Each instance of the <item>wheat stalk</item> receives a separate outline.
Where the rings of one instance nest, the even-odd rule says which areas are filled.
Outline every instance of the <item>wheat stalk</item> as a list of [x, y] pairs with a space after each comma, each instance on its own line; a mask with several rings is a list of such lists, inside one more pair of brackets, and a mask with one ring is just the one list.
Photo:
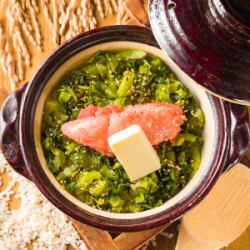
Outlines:
[[[14, 5], [15, 12], [15, 16], [17, 19], [20, 25], [21, 25], [24, 32], [27, 37], [31, 43], [35, 46], [40, 49], [40, 46], [35, 39], [32, 34], [32, 27], [26, 23], [29, 23], [24, 19], [25, 13], [20, 4], [19, 1], [15, 0], [10, 0], [10, 3], [13, 7]], [[37, 38], [39, 38], [39, 35], [36, 34]], [[26, 8], [27, 6], [27, 1], [26, 3]]]
[[0, 5], [0, 11], [2, 12], [7, 3], [7, 0], [1, 0]]
[[35, 11], [35, 13], [39, 13], [39, 8], [36, 0], [31, 0], [31, 4]]
[[60, 12], [59, 23], [61, 26], [63, 19], [64, 19], [66, 14], [65, 11], [66, 4], [64, 0], [59, 0], [59, 10]]
[[56, 0], [52, 0], [52, 4], [53, 18], [52, 35], [53, 42], [57, 45], [59, 44], [59, 22], [57, 9], [58, 1]]
[[86, 0], [82, 0], [81, 3], [80, 8], [81, 6], [81, 16], [79, 17], [81, 21], [84, 31], [87, 31], [91, 29], [96, 27], [97, 23], [97, 22], [93, 13], [93, 9], [94, 7], [91, 1]]
[[78, 19], [76, 14], [74, 12], [71, 19], [69, 22], [69, 28], [67, 32], [66, 37], [67, 40], [71, 38], [77, 34], [79, 33], [78, 23]]
[[1, 23], [0, 26], [0, 61], [2, 69], [5, 75], [6, 74], [7, 74], [6, 60], [7, 56], [6, 53], [4, 49], [5, 45], [4, 46], [3, 32], [3, 28]]
[[54, 28], [53, 27], [52, 19], [49, 12], [49, 0], [42, 0], [41, 3], [43, 12], [45, 19], [47, 22], [50, 28]]
[[118, 11], [118, 7], [117, 0], [111, 0], [113, 8], [115, 13]]
[[28, 23], [27, 20], [25, 20], [25, 18], [28, 19], [27, 17], [29, 16], [23, 11], [26, 11], [26, 9], [22, 9], [22, 8], [19, 2], [15, 0], [10, 0], [10, 4], [9, 6], [13, 7], [15, 12], [15, 15], [18, 21], [22, 27], [25, 33], [30, 34], [30, 36], [32, 31], [32, 27], [29, 21]]
[[83, 31], [84, 31], [81, 20], [82, 13], [82, 9], [83, 8], [79, 7], [76, 12], [77, 16], [77, 18], [78, 22], [77, 22], [79, 33]]
[[24, 70], [23, 61], [22, 50], [18, 43], [18, 40], [16, 36], [13, 39], [13, 44], [16, 44], [15, 47], [17, 55], [17, 63], [18, 75], [19, 81], [23, 81], [24, 79]]
[[21, 34], [20, 28], [17, 21], [15, 17], [15, 13], [13, 9], [12, 10], [10, 5], [9, 8], [7, 10], [7, 17], [9, 21], [8, 24], [9, 24], [9, 28], [10, 34], [14, 34], [12, 35], [13, 47], [14, 47], [17, 54], [17, 67], [18, 77], [21, 82], [24, 78], [24, 69], [23, 65], [22, 58], [24, 58], [26, 67], [31, 65], [30, 56], [26, 45]]
[[86, 30], [87, 24], [87, 15], [86, 17], [87, 11], [86, 12], [87, 4], [87, 0], [82, 0], [80, 5], [81, 13], [80, 19], [81, 21], [83, 30]]
[[104, 18], [104, 13], [102, 5], [102, 1], [100, 0], [94, 0], [94, 2], [96, 6], [98, 11], [101, 18]]
[[[13, 44], [15, 48], [20, 47], [21, 51], [22, 51], [22, 55], [25, 60], [25, 65], [27, 66], [31, 66], [30, 55], [21, 33], [20, 27], [18, 23], [18, 21], [15, 15], [16, 15], [15, 11], [13, 8], [13, 6], [9, 6], [6, 13], [7, 18], [9, 27], [10, 34], [12, 34], [13, 38]], [[15, 43], [16, 41], [16, 45], [15, 47]]]
[[122, 19], [125, 14], [125, 11], [123, 5], [123, 0], [118, 0], [118, 10], [117, 17], [116, 21], [117, 19], [117, 24], [120, 24], [118, 25], [122, 24]]
[[72, 20], [73, 32], [73, 36], [77, 35], [78, 33], [79, 35], [80, 30], [79, 29], [78, 20], [78, 16], [74, 13], [73, 12]]
[[69, 21], [71, 18], [75, 9], [80, 6], [80, 0], [71, 0], [69, 5], [66, 11], [66, 13], [62, 21], [61, 26], [59, 31], [60, 35], [63, 35], [65, 31], [66, 26]]
[[122, 20], [121, 20], [123, 24], [124, 24], [128, 23], [131, 19], [131, 18], [126, 12], [122, 18]]
[[36, 11], [34, 7], [32, 5], [30, 1], [29, 3], [29, 7], [31, 20], [34, 28], [35, 36], [35, 44], [37, 48], [41, 51], [42, 49], [42, 42], [40, 29], [38, 21], [36, 17]]
[[[14, 16], [14, 10], [9, 6], [6, 13], [7, 18], [9, 21], [8, 20], [9, 33], [13, 35], [12, 39], [14, 48], [17, 53], [17, 59], [18, 77], [21, 82], [24, 78], [24, 72], [22, 60], [22, 51], [21, 49], [19, 40], [21, 39], [23, 43], [23, 41], [20, 32], [19, 27], [17, 24], [17, 22]], [[26, 58], [27, 56], [29, 61], [29, 56], [29, 55], [28, 52], [25, 56]], [[29, 62], [30, 64], [30, 61]]]
[[104, 0], [105, 12], [105, 16], [108, 16], [106, 15], [111, 14], [112, 16], [113, 12], [113, 11], [110, 0]]
[[30, 54], [21, 34], [20, 28], [16, 28], [16, 37], [18, 42], [18, 46], [19, 46], [22, 52], [22, 55], [25, 61], [25, 65], [29, 67], [31, 66], [31, 59]]
[[10, 50], [9, 42], [7, 42], [4, 49], [7, 56], [6, 59], [6, 64], [7, 72], [10, 82], [11, 91], [14, 91], [16, 88], [16, 84], [18, 81], [18, 77], [15, 72], [15, 67], [13, 57]]
[[21, 6], [24, 11], [26, 7], [26, 1], [25, 0], [21, 0]]
[[[55, 44], [60, 44], [60, 35], [66, 33], [65, 37], [68, 39], [82, 32], [95, 28], [97, 25], [97, 21], [94, 12], [95, 8], [99, 13], [100, 17], [103, 18], [107, 15], [117, 13], [117, 24], [125, 23], [131, 19], [126, 13], [123, 6], [123, 0], [40, 0], [0, 0], [0, 9], [4, 8], [3, 6], [9, 3], [6, 14], [8, 23], [9, 31], [7, 43], [3, 37], [3, 28], [0, 23], [0, 63], [4, 73], [9, 76], [11, 89], [14, 90], [18, 81], [22, 81], [24, 78], [24, 66], [31, 66], [31, 56], [24, 39], [26, 37], [34, 46], [40, 50], [42, 49], [42, 37], [41, 28], [38, 20], [39, 8], [39, 3], [42, 8], [42, 12], [48, 24], [52, 31], [52, 39]], [[16, 65], [14, 59], [16, 55]], [[67, 33], [66, 30], [67, 24], [68, 26]]]
[[97, 21], [94, 15], [94, 7], [92, 3], [93, 2], [89, 2], [88, 9], [89, 17], [90, 29], [92, 29], [96, 28], [97, 24]]

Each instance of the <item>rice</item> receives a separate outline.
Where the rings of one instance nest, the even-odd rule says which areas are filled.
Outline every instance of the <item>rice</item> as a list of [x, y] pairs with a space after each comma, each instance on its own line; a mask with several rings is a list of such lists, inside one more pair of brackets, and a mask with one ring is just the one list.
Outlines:
[[[42, 249], [65, 250], [70, 245], [77, 250], [83, 250], [87, 249], [86, 245], [80, 238], [68, 217], [65, 215], [44, 198], [34, 184], [12, 170], [5, 160], [1, 153], [0, 155], [0, 174], [7, 173], [11, 178], [7, 186], [0, 194], [0, 250], [17, 250], [30, 249], [29, 247], [32, 243], [33, 249], [44, 250]], [[9, 204], [12, 196], [17, 199], [20, 199], [20, 207], [11, 211]], [[2, 186], [3, 182], [1, 175], [0, 178], [0, 187]], [[18, 192], [14, 192], [13, 188], [17, 187], [18, 185]]]

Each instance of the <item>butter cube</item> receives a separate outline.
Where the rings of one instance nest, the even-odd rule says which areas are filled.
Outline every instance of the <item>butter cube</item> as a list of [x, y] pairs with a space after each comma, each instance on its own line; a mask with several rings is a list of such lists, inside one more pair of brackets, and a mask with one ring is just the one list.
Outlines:
[[124, 168], [128, 175], [131, 181], [134, 181], [151, 173], [157, 170], [161, 167], [159, 158], [157, 154], [141, 127], [137, 125], [133, 125], [125, 129], [114, 134], [108, 138], [108, 143], [112, 151], [115, 155]]

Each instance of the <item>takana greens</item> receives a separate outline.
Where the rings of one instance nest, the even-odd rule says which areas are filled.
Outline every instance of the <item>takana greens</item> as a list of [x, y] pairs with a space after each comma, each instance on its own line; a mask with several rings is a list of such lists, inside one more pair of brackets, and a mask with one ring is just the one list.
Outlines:
[[[123, 50], [114, 52], [98, 52], [87, 61], [77, 70], [72, 71], [67, 77], [59, 83], [46, 100], [44, 108], [42, 127], [42, 144], [48, 167], [62, 187], [78, 199], [87, 204], [102, 210], [119, 213], [129, 213], [147, 210], [161, 205], [180, 191], [189, 181], [199, 167], [201, 158], [201, 149], [203, 142], [202, 132], [205, 120], [202, 111], [191, 93], [159, 58], [148, 54], [140, 50]], [[161, 163], [161, 169], [135, 182], [131, 183], [125, 171], [116, 158], [105, 157], [96, 151], [72, 141], [62, 134], [61, 127], [65, 122], [75, 119], [80, 110], [91, 104], [101, 107], [110, 104], [124, 106], [150, 102], [165, 102], [179, 104], [183, 109], [187, 119], [181, 127], [181, 131], [175, 140], [162, 143], [156, 147]]]

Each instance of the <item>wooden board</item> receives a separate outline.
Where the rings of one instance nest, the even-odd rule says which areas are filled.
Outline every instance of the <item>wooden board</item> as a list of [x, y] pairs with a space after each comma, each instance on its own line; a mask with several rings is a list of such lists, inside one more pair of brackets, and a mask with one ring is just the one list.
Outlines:
[[[34, 73], [43, 60], [56, 48], [52, 41], [51, 31], [45, 21], [44, 17], [40, 14], [39, 19], [42, 28], [43, 46], [44, 50], [40, 52], [30, 43], [28, 47], [30, 48], [32, 55], [32, 67], [26, 69], [25, 79], [19, 86], [28, 81]], [[169, 228], [168, 231], [172, 237], [165, 237], [161, 236], [157, 237], [157, 249], [151, 244], [148, 248], [149, 250], [158, 249], [156, 250], [166, 249], [170, 250], [174, 249], [176, 240], [177, 233], [176, 227], [178, 223], [176, 223]], [[228, 247], [224, 250], [245, 250], [250, 249], [250, 227], [240, 238], [239, 238]], [[6, 97], [10, 94], [10, 90], [8, 78], [4, 74], [0, 68], [0, 106]], [[83, 234], [87, 232], [83, 230], [89, 230], [94, 238], [96, 234], [97, 237], [104, 239], [108, 238], [112, 241], [110, 234], [103, 231], [90, 228], [86, 228], [81, 227], [77, 222], [75, 225], [79, 232]], [[5, 5], [1, 4], [6, 1], [0, 0], [0, 22], [5, 24], [5, 31], [9, 31], [5, 21]], [[115, 17], [111, 16], [105, 20], [99, 20], [99, 26], [111, 25], [115, 23]], [[126, 242], [127, 236], [130, 236], [126, 234], [122, 236], [118, 236], [115, 240], [117, 245], [122, 246], [124, 241]], [[109, 242], [105, 242], [102, 249], [117, 249], [116, 246]], [[137, 242], [133, 242], [137, 246], [133, 249], [138, 248], [142, 245], [141, 234], [137, 235]], [[144, 233], [151, 238], [155, 236], [154, 231]], [[13, 201], [11, 206], [14, 208], [18, 207], [18, 201]], [[86, 242], [90, 249], [94, 249], [92, 245], [92, 247]], [[5, 175], [5, 181], [8, 181], [8, 177]]]
[[183, 217], [180, 227], [176, 250], [184, 250], [189, 249], [196, 250], [205, 249], [203, 250], [218, 249], [226, 245], [231, 242], [244, 232], [249, 225], [250, 221], [250, 211], [249, 207], [250, 203], [250, 169], [243, 165], [238, 164], [229, 171], [221, 176], [211, 191], [202, 202]]

